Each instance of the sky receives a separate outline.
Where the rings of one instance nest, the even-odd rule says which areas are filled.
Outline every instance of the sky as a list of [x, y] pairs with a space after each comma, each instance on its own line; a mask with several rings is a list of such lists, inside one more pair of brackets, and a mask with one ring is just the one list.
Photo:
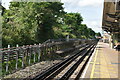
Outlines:
[[[81, 14], [83, 18], [83, 22], [81, 23], [85, 24], [90, 28], [91, 28], [96, 32], [101, 32], [102, 34], [102, 27], [101, 29], [102, 25], [102, 20], [103, 6], [103, 0], [62, 0], [60, 1], [64, 3], [64, 7], [66, 12], [77, 12]], [[10, 1], [13, 1], [11, 0], [2, 0], [2, 2], [3, 6], [7, 8], [7, 10], [9, 6], [8, 6]]]

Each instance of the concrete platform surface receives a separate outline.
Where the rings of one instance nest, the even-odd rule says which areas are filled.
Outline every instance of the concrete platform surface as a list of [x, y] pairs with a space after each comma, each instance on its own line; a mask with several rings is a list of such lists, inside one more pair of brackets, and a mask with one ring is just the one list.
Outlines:
[[107, 43], [99, 42], [98, 43], [94, 52], [92, 56], [90, 61], [89, 62], [87, 66], [89, 67], [86, 67], [86, 71], [84, 71], [84, 73], [85, 75], [81, 77], [84, 78], [101, 78], [105, 80], [116, 80], [114, 79], [120, 80], [120, 76], [119, 74], [120, 68], [119, 64], [120, 66], [119, 56], [120, 58], [120, 53], [118, 51], [111, 49]]

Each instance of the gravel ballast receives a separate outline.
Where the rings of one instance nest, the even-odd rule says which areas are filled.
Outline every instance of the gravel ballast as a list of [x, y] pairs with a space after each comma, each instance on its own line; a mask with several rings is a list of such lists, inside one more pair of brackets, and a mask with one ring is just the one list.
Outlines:
[[63, 60], [53, 60], [55, 61], [51, 60], [53, 61], [43, 61], [39, 63], [37, 63], [31, 66], [29, 66], [24, 69], [18, 71], [12, 74], [5, 76], [4, 79], [11, 78], [15, 78], [13, 79], [17, 78], [15, 79], [21, 79], [21, 80], [30, 76], [30, 78], [35, 76], [40, 73], [46, 70], [52, 66], [62, 61]]

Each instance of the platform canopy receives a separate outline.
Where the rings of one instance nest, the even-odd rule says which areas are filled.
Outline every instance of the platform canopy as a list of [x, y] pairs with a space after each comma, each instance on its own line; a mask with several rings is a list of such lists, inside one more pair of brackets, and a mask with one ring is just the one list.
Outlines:
[[107, 32], [114, 33], [120, 33], [120, 0], [114, 0], [110, 2], [108, 2], [105, 0], [104, 3], [103, 16], [102, 25], [102, 29]]

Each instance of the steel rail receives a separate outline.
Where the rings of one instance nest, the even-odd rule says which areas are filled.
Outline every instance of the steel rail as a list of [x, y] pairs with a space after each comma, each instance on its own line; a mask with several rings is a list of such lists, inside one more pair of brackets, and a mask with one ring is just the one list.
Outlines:
[[89, 56], [83, 65], [75, 79], [75, 80], [79, 80], [79, 78], [81, 77], [83, 70], [84, 72], [85, 67], [87, 64], [89, 60], [92, 55], [92, 52], [93, 54], [95, 47], [96, 49], [96, 44], [98, 43], [95, 43], [95, 45], [91, 50], [89, 54]]
[[51, 80], [52, 79], [57, 75], [64, 69], [77, 58], [81, 55], [82, 55], [82, 54], [87, 48], [86, 49], [78, 54], [70, 60], [63, 65], [62, 65], [56, 70], [51, 74], [49, 74], [51, 75], [47, 77], [43, 80]]
[[81, 63], [91, 50], [92, 48], [93, 50], [94, 45], [93, 45], [88, 49], [90, 50], [85, 51], [83, 55], [82, 53], [82, 57], [71, 67], [70, 67], [68, 71], [66, 71], [66, 73], [58, 80], [68, 80], [68, 79], [73, 73], [77, 68], [79, 65]]
[[[48, 80], [48, 79], [50, 80], [51, 79], [56, 76], [58, 73], [61, 72], [65, 67], [68, 66], [72, 61], [75, 60], [78, 56], [80, 56], [84, 51], [90, 47], [90, 45], [87, 45], [85, 48], [80, 51], [74, 52], [73, 53], [77, 53], [67, 59], [56, 65], [52, 67], [49, 69], [47, 71], [41, 74], [40, 74], [31, 80], [45, 80], [45, 79]], [[78, 54], [78, 53], [80, 53]], [[52, 75], [51, 74], [52, 74]], [[51, 76], [50, 76], [51, 75]]]

